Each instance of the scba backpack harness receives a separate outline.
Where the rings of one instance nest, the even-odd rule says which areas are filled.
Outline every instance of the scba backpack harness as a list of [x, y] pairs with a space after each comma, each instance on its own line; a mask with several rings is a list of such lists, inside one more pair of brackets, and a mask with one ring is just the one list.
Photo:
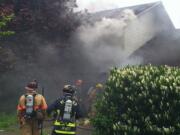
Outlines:
[[35, 103], [35, 96], [38, 94], [32, 94], [34, 95], [28, 94], [26, 94], [25, 97], [25, 104], [26, 108], [25, 113], [25, 118], [30, 119], [34, 117], [35, 117], [36, 114], [35, 113], [34, 107]]
[[72, 109], [73, 103], [72, 98], [68, 96], [65, 98], [64, 111], [63, 118], [62, 118], [64, 122], [71, 122]]
[[77, 104], [73, 99], [71, 96], [66, 96], [65, 98], [59, 101], [59, 102], [61, 105], [62, 113], [61, 110], [59, 110], [57, 119], [54, 124], [54, 133], [55, 135], [62, 134], [68, 134], [75, 135], [76, 128], [75, 119], [75, 114], [73, 114], [73, 106], [77, 105]]

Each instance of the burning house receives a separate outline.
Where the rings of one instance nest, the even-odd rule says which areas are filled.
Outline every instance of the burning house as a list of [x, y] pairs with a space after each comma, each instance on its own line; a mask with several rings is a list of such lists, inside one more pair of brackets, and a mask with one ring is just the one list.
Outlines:
[[[179, 65], [180, 61], [179, 56], [180, 48], [179, 44], [180, 42], [179, 38], [180, 34], [179, 30], [174, 28], [173, 24], [164, 7], [161, 1], [155, 3], [147, 4], [136, 6], [105, 11], [98, 12], [93, 14], [89, 15], [89, 22], [95, 22], [93, 26], [89, 26], [89, 31], [88, 28], [81, 33], [85, 34], [89, 33], [96, 31], [95, 36], [91, 36], [87, 38], [83, 37], [84, 42], [87, 44], [91, 43], [92, 44], [88, 46], [96, 46], [96, 52], [90, 52], [93, 54], [92, 57], [99, 55], [99, 58], [104, 57], [99, 60], [102, 62], [102, 59], [107, 63], [113, 63], [113, 65], [122, 65], [125, 60], [125, 65], [127, 64], [144, 64], [149, 63], [156, 64]], [[141, 59], [140, 62], [136, 63], [132, 62], [134, 55]], [[110, 47], [114, 46], [115, 50], [111, 49], [103, 49], [110, 45]], [[97, 34], [100, 30], [103, 33]], [[101, 50], [106, 51], [103, 54]], [[89, 52], [90, 47], [87, 47]], [[130, 57], [130, 63], [128, 60]], [[103, 58], [107, 58], [106, 60], [103, 59]], [[106, 61], [109, 59], [109, 62]], [[100, 27], [97, 25], [101, 25]], [[108, 38], [112, 38], [110, 40]], [[106, 42], [107, 38], [108, 42]], [[119, 20], [119, 22], [116, 21]]]

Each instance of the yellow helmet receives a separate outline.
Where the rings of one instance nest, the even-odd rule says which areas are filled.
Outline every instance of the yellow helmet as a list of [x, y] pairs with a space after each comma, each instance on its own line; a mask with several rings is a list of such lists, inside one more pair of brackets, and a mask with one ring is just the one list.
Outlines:
[[103, 87], [104, 86], [100, 83], [97, 83], [96, 86], [96, 88], [102, 89]]

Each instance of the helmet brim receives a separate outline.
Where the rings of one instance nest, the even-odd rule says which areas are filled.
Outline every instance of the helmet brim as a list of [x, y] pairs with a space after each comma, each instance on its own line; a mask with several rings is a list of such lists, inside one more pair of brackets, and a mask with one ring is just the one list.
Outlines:
[[26, 86], [25, 89], [29, 91], [35, 91], [35, 89], [31, 88]]

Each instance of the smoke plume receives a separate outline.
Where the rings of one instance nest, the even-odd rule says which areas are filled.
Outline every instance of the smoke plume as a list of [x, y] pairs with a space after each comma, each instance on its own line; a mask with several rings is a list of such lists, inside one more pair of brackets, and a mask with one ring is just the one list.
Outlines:
[[[132, 10], [126, 9], [119, 13], [116, 18], [102, 18], [102, 20], [95, 22], [92, 24], [86, 24], [82, 26], [78, 29], [78, 37], [82, 43], [82, 47], [84, 50], [84, 54], [85, 54], [89, 57], [93, 64], [100, 68], [101, 70], [105, 71], [113, 66], [120, 66], [125, 63], [130, 64], [140, 64], [142, 59], [138, 59], [140, 60], [138, 62], [136, 57], [134, 62], [132, 59], [128, 62], [124, 62], [127, 57], [128, 55], [129, 57], [128, 51], [125, 46], [126, 41], [124, 40], [128, 40], [125, 34], [128, 28], [127, 27], [133, 23], [140, 23], [136, 16]], [[136, 46], [134, 46], [134, 49], [132, 48], [129, 49], [135, 50]], [[142, 39], [138, 39], [136, 40], [140, 40]]]
[[[108, 69], [112, 67], [112, 66], [121, 67], [128, 65], [133, 65], [151, 62], [157, 63], [167, 60], [177, 59], [179, 56], [179, 36], [178, 31], [174, 33], [172, 29], [167, 29], [163, 31], [160, 24], [163, 24], [163, 28], [171, 26], [166, 26], [167, 19], [158, 22], [162, 13], [155, 9], [137, 15], [131, 10], [127, 9], [116, 13], [115, 17], [106, 17], [108, 13], [100, 17], [95, 14], [91, 14], [90, 17], [84, 17], [89, 19], [87, 20], [83, 20], [82, 25], [75, 30], [75, 31], [68, 41], [61, 38], [50, 40], [37, 36], [36, 33], [29, 33], [26, 35], [20, 36], [13, 42], [9, 41], [8, 44], [14, 53], [17, 60], [16, 65], [14, 70], [3, 74], [0, 79], [0, 84], [1, 88], [0, 93], [0, 98], [7, 102], [1, 106], [0, 110], [5, 110], [14, 108], [20, 95], [24, 93], [24, 88], [26, 84], [34, 79], [38, 79], [40, 88], [39, 92], [41, 92], [41, 88], [45, 87], [45, 96], [49, 104], [61, 95], [61, 90], [64, 84], [74, 84], [75, 80], [82, 79], [83, 83], [81, 96], [84, 97], [87, 92], [88, 88], [98, 82], [103, 82], [106, 80]], [[151, 47], [142, 47], [145, 44]], [[9, 98], [9, 95], [13, 95], [13, 98]], [[12, 105], [7, 108], [7, 104], [11, 104]], [[140, 48], [141, 48], [139, 52], [135, 52]], [[148, 41], [153, 39], [153, 41], [149, 42]], [[170, 51], [172, 54], [168, 55]], [[97, 20], [93, 18], [99, 18]], [[167, 18], [167, 16], [163, 17]]]

